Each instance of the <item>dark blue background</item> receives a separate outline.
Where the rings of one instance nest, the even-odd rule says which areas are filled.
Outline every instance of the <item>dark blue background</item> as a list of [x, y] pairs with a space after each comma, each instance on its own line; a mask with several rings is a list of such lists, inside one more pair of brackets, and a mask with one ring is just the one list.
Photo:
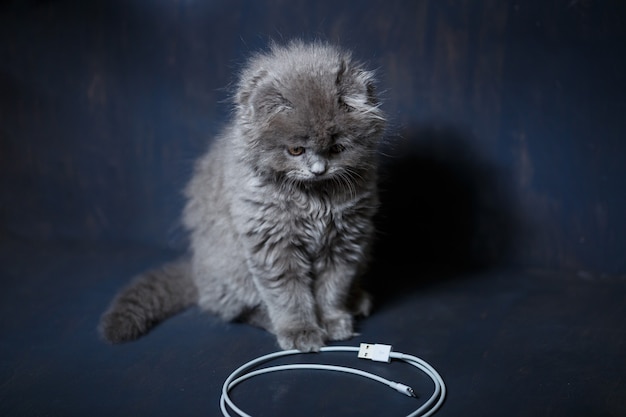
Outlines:
[[[437, 223], [440, 227], [409, 238], [415, 241], [446, 239], [454, 240], [461, 227], [488, 229], [491, 221], [502, 236], [489, 229], [481, 239], [509, 244], [509, 260], [522, 265], [616, 273], [625, 272], [626, 154], [625, 8], [622, 1], [496, 1], [474, 2], [440, 1], [373, 1], [350, 2], [130, 1], [65, 1], [15, 2], [2, 6], [0, 56], [0, 219], [3, 232], [35, 239], [138, 241], [161, 245], [179, 245], [180, 234], [177, 221], [182, 202], [180, 190], [189, 176], [192, 162], [227, 120], [229, 87], [241, 62], [253, 51], [266, 46], [267, 39], [318, 38], [341, 42], [378, 70], [385, 108], [391, 120], [389, 135], [396, 143], [400, 136], [411, 144], [412, 157], [431, 168], [415, 167], [392, 180], [403, 184], [398, 194], [414, 195], [417, 214], [436, 218], [409, 218], [404, 223]], [[468, 182], [446, 190], [450, 176]], [[396, 201], [410, 203], [400, 195], [393, 196]], [[466, 219], [469, 208], [477, 215]]]

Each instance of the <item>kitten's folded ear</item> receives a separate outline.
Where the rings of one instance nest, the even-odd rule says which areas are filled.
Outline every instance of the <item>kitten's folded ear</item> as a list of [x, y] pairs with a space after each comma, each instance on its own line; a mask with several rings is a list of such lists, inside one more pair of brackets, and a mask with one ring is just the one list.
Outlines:
[[[377, 121], [384, 121], [385, 117], [379, 107], [380, 103], [376, 94], [376, 88], [374, 82], [374, 72], [357, 69], [353, 69], [351, 75], [346, 75], [342, 85], [339, 89], [339, 102], [345, 107], [348, 112], [355, 112], [363, 116], [368, 116]], [[339, 83], [344, 78], [338, 75], [337, 79]]]
[[235, 97], [235, 103], [239, 106], [244, 108], [249, 106], [250, 104], [251, 95], [262, 81], [267, 78], [268, 74], [266, 70], [259, 70], [253, 75], [242, 74], [237, 90]]
[[373, 71], [368, 71], [362, 70], [357, 74], [357, 78], [360, 78], [365, 88], [368, 104], [375, 106], [379, 105], [379, 99], [376, 92], [376, 88], [374, 80], [375, 79], [375, 75]]
[[339, 100], [346, 106], [349, 111], [355, 111], [362, 114], [367, 114], [379, 120], [384, 120], [384, 117], [379, 108], [380, 103], [376, 93], [375, 80], [374, 73], [357, 67], [349, 67], [343, 60], [337, 72], [336, 83], [340, 95]]
[[291, 104], [268, 79], [268, 73], [264, 70], [260, 70], [254, 76], [242, 79], [235, 100], [237, 106], [241, 115], [250, 121], [257, 120], [269, 120], [273, 116], [280, 112], [293, 108]]

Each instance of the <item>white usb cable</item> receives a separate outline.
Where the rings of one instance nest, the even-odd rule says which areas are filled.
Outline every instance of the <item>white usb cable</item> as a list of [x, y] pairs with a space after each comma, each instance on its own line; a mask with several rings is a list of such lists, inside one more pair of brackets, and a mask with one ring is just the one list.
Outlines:
[[[412, 388], [404, 384], [388, 380], [377, 375], [357, 369], [339, 366], [322, 364], [299, 364], [281, 365], [262, 368], [248, 372], [251, 368], [280, 357], [304, 353], [297, 350], [288, 350], [268, 354], [248, 362], [231, 373], [224, 383], [220, 400], [220, 407], [224, 417], [233, 417], [229, 414], [228, 407], [239, 417], [252, 417], [234, 404], [229, 396], [229, 391], [238, 384], [252, 377], [265, 373], [296, 369], [323, 370], [349, 373], [368, 378], [384, 384], [410, 397], [416, 397], [415, 393]], [[359, 358], [383, 362], [389, 362], [393, 359], [401, 360], [416, 367], [430, 377], [434, 384], [434, 392], [428, 400], [406, 417], [423, 417], [432, 416], [441, 406], [445, 400], [446, 390], [444, 381], [435, 369], [425, 361], [417, 357], [393, 351], [391, 345], [362, 343], [359, 347], [344, 346], [328, 347], [322, 347], [319, 352], [357, 352]]]

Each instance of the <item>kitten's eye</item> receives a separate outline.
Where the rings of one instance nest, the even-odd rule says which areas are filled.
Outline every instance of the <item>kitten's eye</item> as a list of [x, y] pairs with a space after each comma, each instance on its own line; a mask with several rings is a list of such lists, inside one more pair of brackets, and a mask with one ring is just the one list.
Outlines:
[[301, 146], [291, 146], [287, 148], [287, 149], [290, 155], [294, 156], [298, 156], [303, 154], [305, 152], [305, 148]]
[[334, 144], [334, 145], [330, 147], [330, 152], [333, 154], [337, 154], [342, 152], [345, 150], [345, 146], [344, 146], [340, 144]]

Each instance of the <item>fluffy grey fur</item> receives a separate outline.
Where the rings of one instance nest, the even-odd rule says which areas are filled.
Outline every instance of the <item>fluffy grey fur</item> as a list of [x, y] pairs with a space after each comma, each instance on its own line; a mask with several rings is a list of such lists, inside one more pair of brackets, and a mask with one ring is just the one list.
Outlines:
[[371, 306], [370, 298], [358, 285], [358, 278], [367, 264], [374, 231], [372, 219], [379, 205], [377, 190], [377, 149], [385, 128], [385, 119], [375, 95], [373, 74], [352, 58], [349, 52], [326, 43], [293, 41], [285, 46], [274, 44], [265, 52], [252, 57], [241, 73], [234, 98], [235, 107], [232, 121], [196, 164], [194, 174], [185, 191], [187, 201], [182, 220], [190, 235], [190, 248], [188, 257], [140, 276], [120, 292], [102, 318], [100, 328], [104, 337], [111, 342], [131, 340], [147, 332], [152, 325], [194, 304], [229, 321], [243, 321], [260, 326], [275, 334], [281, 348], [315, 352], [328, 341], [342, 340], [353, 337], [353, 316], [369, 314]]

